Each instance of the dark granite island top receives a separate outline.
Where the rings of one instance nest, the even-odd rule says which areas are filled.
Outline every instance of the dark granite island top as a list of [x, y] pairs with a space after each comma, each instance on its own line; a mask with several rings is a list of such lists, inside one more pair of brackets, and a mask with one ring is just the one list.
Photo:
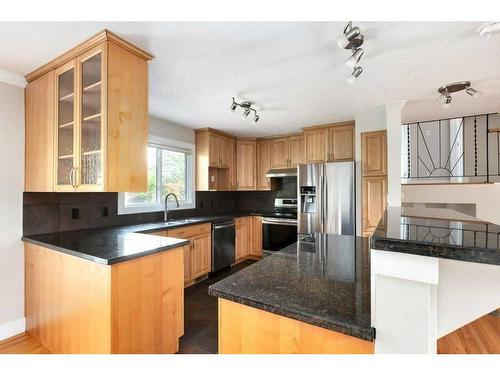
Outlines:
[[290, 318], [370, 341], [374, 340], [375, 332], [370, 323], [370, 267], [368, 239], [359, 237], [325, 234], [299, 235], [298, 242], [275, 254], [270, 256], [209, 287], [210, 295], [253, 307]]
[[143, 224], [62, 232], [25, 236], [21, 237], [24, 241], [99, 263], [109, 265], [160, 252], [188, 244], [187, 240], [166, 237], [146, 234], [152, 232], [199, 224], [243, 216], [253, 215], [257, 213], [236, 212], [225, 215], [207, 216], [173, 220], [166, 222], [161, 221]]
[[471, 221], [464, 219], [462, 214], [450, 215], [450, 210], [446, 210], [446, 214], [442, 215], [437, 214], [439, 210], [425, 209], [414, 210], [396, 207], [389, 207], [384, 214], [384, 218], [371, 239], [371, 245], [372, 249], [448, 259], [496, 265], [500, 265], [500, 226], [479, 220]]

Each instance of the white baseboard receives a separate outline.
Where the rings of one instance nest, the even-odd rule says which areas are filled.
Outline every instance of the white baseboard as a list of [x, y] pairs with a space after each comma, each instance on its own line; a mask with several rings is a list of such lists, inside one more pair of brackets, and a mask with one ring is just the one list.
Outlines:
[[0, 340], [3, 340], [21, 333], [25, 332], [26, 328], [26, 320], [23, 316], [23, 318], [0, 325]]

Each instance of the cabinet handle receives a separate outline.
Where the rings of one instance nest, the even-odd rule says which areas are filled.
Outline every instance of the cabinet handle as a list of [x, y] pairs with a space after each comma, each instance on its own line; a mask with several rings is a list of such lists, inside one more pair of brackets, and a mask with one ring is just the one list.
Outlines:
[[70, 184], [74, 187], [74, 183], [73, 178], [74, 167], [73, 166], [69, 172], [69, 180]]

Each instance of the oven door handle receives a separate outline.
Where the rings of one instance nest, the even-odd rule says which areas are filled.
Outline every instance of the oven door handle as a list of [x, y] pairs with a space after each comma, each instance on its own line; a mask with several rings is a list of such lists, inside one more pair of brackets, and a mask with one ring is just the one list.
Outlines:
[[297, 221], [293, 220], [289, 220], [273, 219], [267, 219], [263, 218], [262, 220], [262, 224], [280, 225], [297, 226]]

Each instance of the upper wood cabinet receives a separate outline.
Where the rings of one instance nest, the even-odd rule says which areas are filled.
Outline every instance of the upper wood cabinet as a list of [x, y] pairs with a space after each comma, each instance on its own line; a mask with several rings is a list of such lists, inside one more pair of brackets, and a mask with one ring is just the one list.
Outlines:
[[337, 161], [349, 161], [354, 160], [354, 123], [350, 122], [348, 123], [334, 124], [325, 126], [306, 128], [304, 130], [304, 137], [305, 159], [306, 163], [336, 162]]
[[[116, 36], [108, 31], [104, 31], [25, 77], [28, 82], [26, 90], [26, 144], [25, 191], [66, 191], [70, 192], [85, 191], [135, 192], [147, 190], [148, 89], [148, 62], [152, 56]], [[47, 138], [50, 131], [53, 141]]]
[[237, 190], [256, 190], [256, 140], [249, 140], [237, 139]]
[[204, 191], [209, 190], [236, 190], [236, 142], [234, 137], [211, 128], [195, 129], [196, 143], [196, 190]]
[[386, 130], [381, 131], [369, 132], [361, 134], [362, 160], [362, 176], [378, 176], [387, 175], [387, 141]]
[[266, 175], [270, 168], [271, 164], [270, 141], [268, 140], [258, 140], [257, 143], [257, 190], [271, 190], [271, 185], [270, 178], [266, 177]]
[[270, 139], [271, 159], [271, 169], [275, 169], [293, 167], [303, 162], [303, 139], [301, 134], [296, 136], [292, 136], [279, 138], [274, 138]]

